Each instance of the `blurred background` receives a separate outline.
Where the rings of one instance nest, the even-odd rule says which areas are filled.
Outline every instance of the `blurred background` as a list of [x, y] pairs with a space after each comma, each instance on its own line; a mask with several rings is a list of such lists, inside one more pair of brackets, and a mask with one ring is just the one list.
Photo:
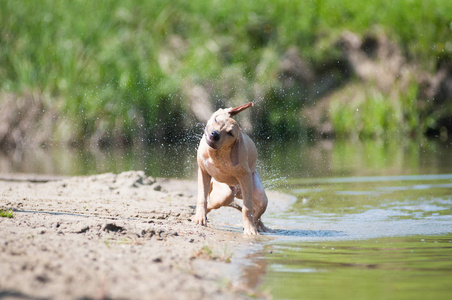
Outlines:
[[300, 176], [366, 175], [415, 173], [429, 165], [438, 173], [449, 156], [444, 150], [451, 148], [452, 124], [452, 0], [356, 1], [352, 0], [270, 1], [201, 0], [193, 1], [129, 1], [125, 0], [87, 1], [52, 0], [42, 1], [6, 1], [0, 3], [0, 173], [20, 172], [69, 175], [142, 169], [152, 176], [193, 177], [195, 165], [195, 152], [205, 122], [214, 110], [253, 101], [256, 107], [238, 116], [239, 122], [257, 143], [262, 160], [268, 169], [267, 184], [282, 174]]

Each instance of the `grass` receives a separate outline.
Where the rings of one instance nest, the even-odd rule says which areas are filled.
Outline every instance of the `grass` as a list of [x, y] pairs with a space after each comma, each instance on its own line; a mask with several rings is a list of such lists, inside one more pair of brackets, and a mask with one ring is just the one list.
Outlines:
[[413, 83], [402, 93], [398, 93], [394, 95], [385, 94], [375, 89], [367, 88], [365, 91], [366, 95], [363, 100], [351, 101], [346, 105], [338, 99], [334, 99], [331, 104], [330, 116], [337, 135], [343, 137], [347, 137], [351, 136], [363, 138], [385, 138], [399, 136], [406, 134], [413, 136], [421, 135], [434, 121], [427, 118], [421, 119], [422, 113], [417, 102], [418, 92], [418, 85]]
[[[316, 69], [340, 56], [333, 44], [345, 29], [364, 35], [377, 26], [401, 46], [407, 57], [433, 71], [439, 60], [451, 60], [452, 2], [448, 0], [352, 1], [317, 0], [309, 1], [209, 1], [117, 0], [95, 1], [46, 0], [22, 2], [7, 0], [0, 3], [0, 91], [20, 95], [38, 91], [43, 94], [46, 107], [56, 108], [65, 121], [71, 123], [60, 136], [73, 136], [76, 140], [83, 141], [98, 132], [112, 138], [119, 136], [126, 143], [137, 139], [147, 143], [156, 140], [167, 140], [178, 136], [178, 125], [187, 123], [188, 100], [187, 89], [198, 84], [210, 87], [213, 106], [255, 100], [257, 88], [263, 100], [269, 99], [271, 112], [263, 118], [263, 128], [277, 128], [275, 135], [299, 125], [298, 114], [304, 103], [281, 89], [277, 62], [290, 46], [298, 46], [301, 56]], [[380, 99], [373, 99], [373, 105], [386, 104]], [[282, 107], [271, 103], [284, 102]], [[276, 94], [279, 100], [271, 100]], [[414, 113], [406, 110], [403, 114]]]
[[11, 209], [7, 210], [0, 209], [0, 217], [7, 218], [13, 218], [14, 216], [14, 214], [12, 210]]

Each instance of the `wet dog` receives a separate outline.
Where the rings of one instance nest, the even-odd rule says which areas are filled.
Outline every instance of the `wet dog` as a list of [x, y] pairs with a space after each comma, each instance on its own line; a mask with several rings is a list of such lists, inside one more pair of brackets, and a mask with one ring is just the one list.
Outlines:
[[[197, 156], [198, 168], [198, 193], [196, 213], [192, 219], [195, 223], [205, 226], [207, 225], [207, 213], [211, 210], [226, 206], [234, 207], [242, 212], [244, 233], [248, 235], [256, 235], [260, 231], [267, 231], [261, 220], [261, 216], [265, 212], [268, 201], [260, 178], [256, 170], [257, 152], [254, 142], [240, 129], [239, 124], [231, 117], [254, 105], [249, 103], [238, 107], [217, 110], [208, 121], [198, 148]], [[234, 198], [243, 199], [243, 208], [235, 202]]]

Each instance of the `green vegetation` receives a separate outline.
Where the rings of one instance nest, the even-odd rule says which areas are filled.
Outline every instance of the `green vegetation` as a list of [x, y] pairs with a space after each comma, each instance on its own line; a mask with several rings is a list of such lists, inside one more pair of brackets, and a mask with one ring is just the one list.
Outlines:
[[[341, 54], [335, 44], [342, 31], [349, 30], [363, 36], [377, 26], [402, 47], [405, 56], [433, 72], [439, 60], [451, 59], [452, 2], [448, 0], [352, 1], [317, 0], [309, 1], [206, 1], [145, 1], [116, 0], [96, 1], [71, 1], [67, 0], [17, 1], [0, 1], [0, 92], [21, 96], [36, 93], [42, 94], [45, 109], [55, 109], [67, 125], [58, 136], [69, 136], [81, 142], [95, 134], [114, 139], [119, 137], [125, 142], [163, 140], [179, 136], [178, 125], [187, 123], [188, 101], [187, 92], [195, 85], [207, 86], [213, 106], [265, 100], [271, 110], [262, 115], [262, 132], [276, 135], [297, 133], [299, 113], [306, 103], [307, 96], [283, 88], [279, 79], [279, 61], [289, 47], [296, 46], [302, 58], [309, 62], [314, 70], [321, 70], [325, 64], [339, 59]], [[408, 103], [394, 104], [383, 95], [371, 94], [368, 110], [357, 106], [362, 113], [357, 117], [362, 124], [359, 134], [364, 136], [378, 135], [387, 128], [398, 128], [401, 121], [408, 131], [420, 124]], [[368, 118], [377, 113], [378, 128], [373, 132], [367, 132]], [[343, 133], [351, 126], [341, 123], [336, 115], [335, 126]], [[336, 114], [355, 115], [349, 106]], [[405, 101], [416, 101], [413, 97]]]
[[14, 216], [13, 211], [11, 209], [7, 210], [0, 209], [0, 217], [9, 218], [13, 218]]
[[383, 138], [388, 135], [398, 135], [407, 133], [414, 136], [425, 131], [431, 123], [428, 123], [430, 119], [420, 119], [421, 112], [417, 103], [418, 89], [417, 84], [413, 83], [404, 94], [397, 94], [394, 98], [369, 88], [363, 102], [353, 102], [345, 105], [336, 98], [331, 105], [331, 113], [333, 126], [337, 135], [342, 136], [357, 135], [362, 138]]

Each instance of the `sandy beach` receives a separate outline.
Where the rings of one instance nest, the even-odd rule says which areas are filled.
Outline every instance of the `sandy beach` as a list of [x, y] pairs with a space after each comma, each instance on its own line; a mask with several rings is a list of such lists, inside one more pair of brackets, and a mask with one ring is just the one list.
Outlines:
[[196, 183], [187, 181], [149, 178], [142, 171], [132, 171], [116, 175], [111, 173], [85, 177], [51, 178], [34, 175], [12, 175], [0, 176], [0, 208], [6, 210], [13, 209], [13, 218], [0, 217], [0, 298], [5, 299], [229, 299], [265, 296], [254, 291], [259, 280], [259, 266], [253, 271], [246, 270], [242, 264], [259, 246], [260, 241], [269, 237], [244, 237], [240, 227], [240, 214], [233, 209], [223, 208], [210, 215], [209, 227], [201, 227], [193, 224], [190, 219], [195, 207]]

